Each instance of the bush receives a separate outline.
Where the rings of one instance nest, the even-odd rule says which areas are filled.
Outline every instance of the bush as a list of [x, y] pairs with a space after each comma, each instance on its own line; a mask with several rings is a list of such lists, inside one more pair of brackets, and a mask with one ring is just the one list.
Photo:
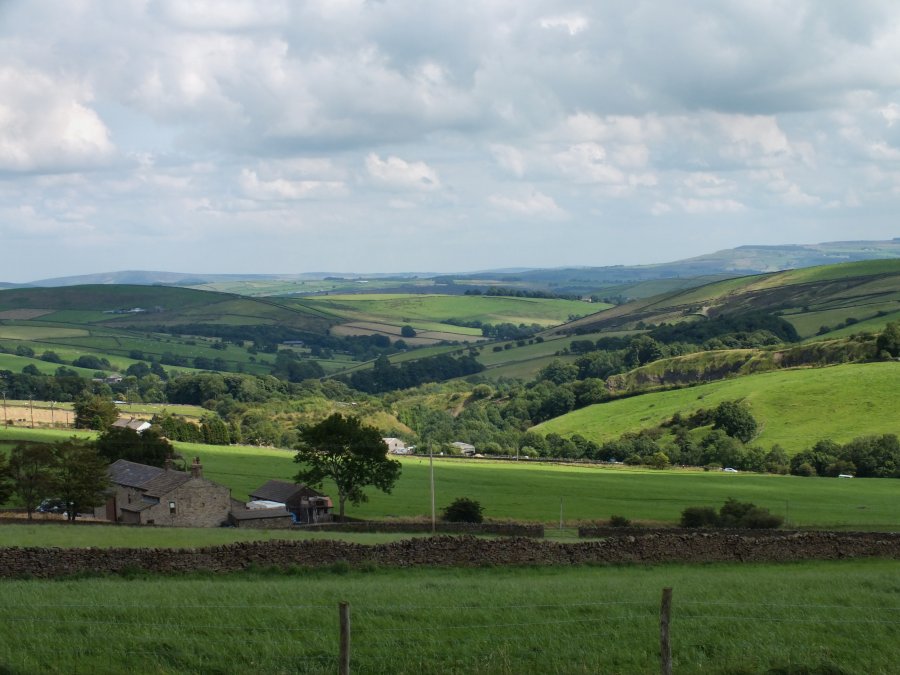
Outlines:
[[699, 527], [715, 527], [718, 523], [718, 515], [714, 509], [710, 507], [688, 507], [682, 511], [680, 523], [682, 527], [690, 528]]
[[443, 510], [443, 520], [450, 522], [481, 523], [483, 520], [483, 509], [479, 502], [468, 498], [462, 497], [455, 500]]
[[717, 513], [712, 507], [688, 507], [681, 513], [681, 525], [685, 527], [722, 527], [756, 529], [776, 529], [784, 522], [782, 517], [772, 514], [766, 509], [749, 502], [741, 502], [729, 497]]
[[631, 520], [623, 516], [617, 515], [612, 515], [609, 520], [609, 527], [630, 527], [632, 524]]

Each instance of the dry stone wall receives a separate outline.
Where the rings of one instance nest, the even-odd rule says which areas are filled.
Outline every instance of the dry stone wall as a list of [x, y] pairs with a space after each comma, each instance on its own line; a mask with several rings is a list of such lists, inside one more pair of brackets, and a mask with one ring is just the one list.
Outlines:
[[173, 574], [201, 571], [224, 573], [262, 567], [321, 567], [343, 562], [354, 566], [371, 565], [403, 567], [428, 566], [574, 565], [593, 563], [736, 562], [776, 562], [816, 559], [824, 560], [872, 557], [900, 559], [900, 534], [808, 532], [786, 534], [778, 537], [715, 532], [686, 534], [650, 533], [639, 536], [628, 535], [596, 541], [563, 544], [530, 538], [480, 539], [470, 535], [421, 538], [371, 546], [327, 540], [247, 542], [197, 549], [106, 549], [0, 548], [0, 577], [12, 578], [21, 577], [49, 578], [87, 573], [143, 572]]
[[[502, 523], [463, 523], [437, 522], [435, 528], [438, 533], [469, 534], [476, 534], [500, 536], [544, 537], [544, 526], [540, 524]], [[381, 533], [402, 533], [431, 532], [431, 522], [409, 521], [357, 521], [344, 523], [333, 523], [311, 526], [304, 526], [304, 529], [314, 529], [323, 531]]]

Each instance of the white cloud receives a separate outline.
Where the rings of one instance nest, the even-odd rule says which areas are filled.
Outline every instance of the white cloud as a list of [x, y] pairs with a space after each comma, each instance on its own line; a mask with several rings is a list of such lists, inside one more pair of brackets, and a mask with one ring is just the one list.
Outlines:
[[686, 213], [691, 214], [708, 214], [712, 213], [719, 214], [736, 213], [744, 210], [745, 206], [741, 203], [735, 200], [729, 199], [702, 199], [677, 197], [673, 200], [677, 206]]
[[62, 171], [102, 165], [114, 158], [115, 150], [108, 129], [94, 110], [89, 107], [91, 92], [79, 83], [62, 79], [54, 79], [44, 72], [22, 67], [8, 67], [0, 67], [0, 170], [15, 171]]
[[499, 165], [514, 175], [521, 178], [525, 174], [526, 164], [523, 153], [516, 148], [506, 145], [498, 144], [494, 144], [490, 146], [492, 154]]
[[252, 199], [261, 200], [297, 200], [304, 199], [338, 197], [345, 196], [348, 192], [346, 185], [340, 181], [294, 180], [287, 180], [283, 178], [277, 178], [270, 180], [261, 180], [255, 171], [243, 169], [240, 176], [240, 184], [245, 194]]
[[423, 162], [408, 162], [396, 156], [390, 156], [383, 160], [376, 153], [370, 153], [365, 160], [365, 166], [370, 176], [378, 183], [393, 189], [427, 191], [431, 191], [440, 188], [440, 180], [436, 171]]
[[880, 109], [880, 113], [887, 123], [887, 127], [891, 127], [896, 121], [900, 120], [900, 106], [895, 102], [891, 102], [890, 104]]
[[539, 22], [541, 27], [545, 29], [563, 29], [571, 36], [575, 36], [588, 28], [589, 22], [587, 18], [579, 15], [562, 15], [541, 18]]
[[567, 216], [565, 210], [560, 207], [552, 197], [533, 189], [529, 192], [516, 196], [497, 194], [491, 195], [488, 200], [490, 204], [499, 209], [518, 215], [537, 218], [550, 219], [557, 219]]

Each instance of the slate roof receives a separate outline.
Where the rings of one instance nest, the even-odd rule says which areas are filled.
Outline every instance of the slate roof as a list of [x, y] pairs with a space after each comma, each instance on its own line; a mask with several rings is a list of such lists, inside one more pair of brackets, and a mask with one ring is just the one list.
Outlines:
[[251, 499], [286, 503], [291, 497], [307, 488], [305, 486], [286, 481], [274, 480], [270, 480], [250, 494]]
[[166, 471], [162, 468], [145, 465], [122, 459], [120, 459], [109, 466], [109, 474], [111, 482], [128, 487], [140, 488], [146, 483]]
[[122, 486], [136, 488], [144, 491], [145, 496], [158, 498], [164, 495], [192, 479], [191, 473], [173, 470], [168, 470], [120, 459], [109, 466], [109, 473], [111, 482]]
[[168, 470], [157, 476], [140, 486], [144, 491], [144, 496], [159, 498], [192, 479], [191, 474], [173, 470]]

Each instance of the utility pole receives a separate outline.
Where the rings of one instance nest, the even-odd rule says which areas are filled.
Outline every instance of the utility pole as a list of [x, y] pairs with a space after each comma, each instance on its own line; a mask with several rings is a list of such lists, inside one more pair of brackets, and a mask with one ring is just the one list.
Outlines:
[[29, 401], [30, 405], [31, 429], [34, 429], [34, 425], [33, 404], [33, 394], [30, 394]]
[[3, 414], [4, 422], [4, 427], [8, 429], [9, 421], [7, 411], [6, 392], [5, 388], [2, 393], [3, 397], [3, 404], [4, 416]]
[[559, 529], [562, 530], [563, 528], [563, 497], [560, 497], [560, 514]]
[[435, 493], [434, 473], [433, 456], [433, 445], [429, 444], [430, 474], [431, 507], [432, 531], [432, 535], [434, 535], [436, 531]]
[[55, 427], [55, 423], [54, 410], [55, 401], [50, 400], [51, 418], [51, 428]]

